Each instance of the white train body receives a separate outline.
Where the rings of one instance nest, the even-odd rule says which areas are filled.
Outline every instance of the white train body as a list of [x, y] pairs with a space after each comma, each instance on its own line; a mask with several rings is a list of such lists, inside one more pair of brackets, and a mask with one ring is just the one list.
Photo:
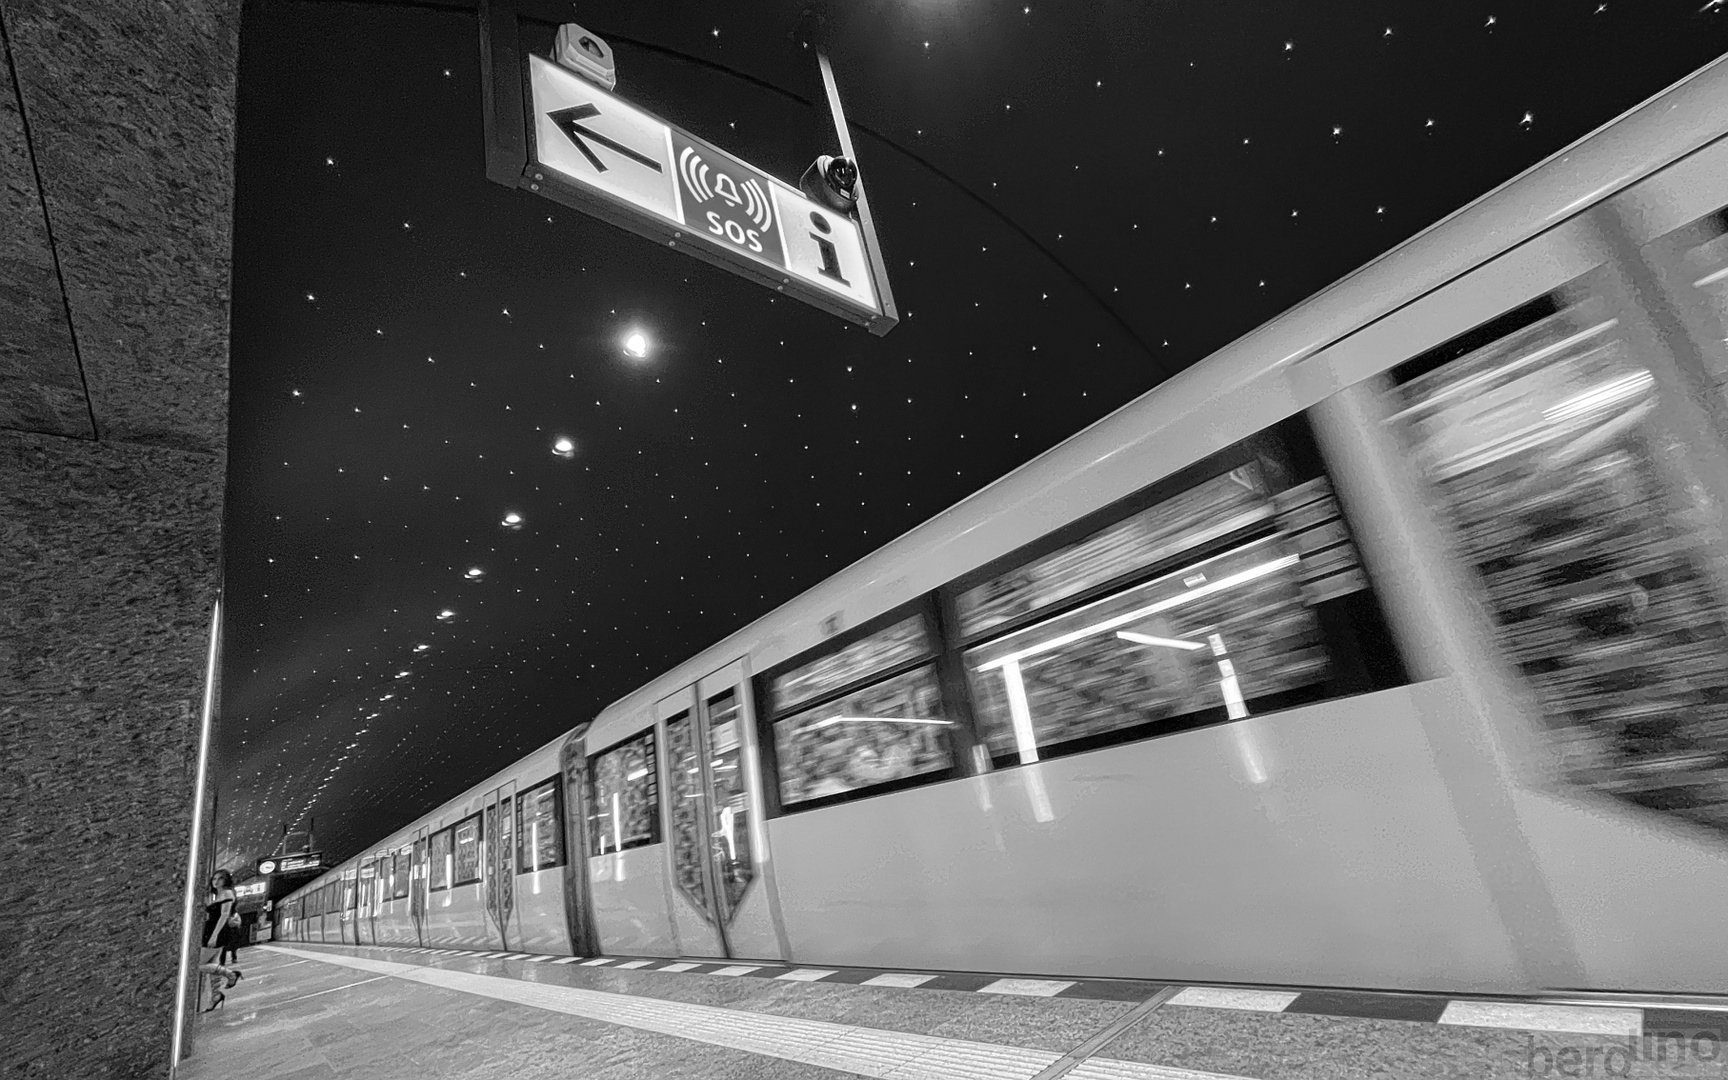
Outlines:
[[[1725, 519], [1723, 282], [1728, 264], [1728, 63], [1717, 62], [616, 703], [592, 720], [278, 903], [278, 939], [419, 944], [535, 952], [779, 959], [796, 963], [1508, 994], [1559, 989], [1728, 993], [1728, 721], [1720, 720]], [[1640, 513], [1590, 517], [1620, 469], [1660, 487]], [[1244, 512], [1183, 533], [1182, 506], [1207, 513], [1240, 496]], [[1494, 527], [1535, 529], [1496, 556]], [[1681, 592], [1696, 631], [1669, 625]], [[1665, 514], [1689, 529], [1652, 539]], [[1614, 518], [1626, 535], [1589, 532]]]

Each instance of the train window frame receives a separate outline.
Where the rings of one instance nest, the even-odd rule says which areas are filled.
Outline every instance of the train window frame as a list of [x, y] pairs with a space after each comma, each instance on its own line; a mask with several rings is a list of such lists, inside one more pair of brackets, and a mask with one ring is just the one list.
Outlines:
[[1259, 450], [1283, 421], [1174, 471], [1133, 492], [962, 574], [938, 589], [945, 603], [952, 606], [954, 643], [961, 651], [988, 640], [1004, 637], [1105, 596], [1116, 594], [1180, 567], [1277, 531], [1275, 521], [1262, 521], [1200, 543], [1162, 559], [1127, 570], [1087, 588], [990, 627], [968, 633], [962, 629], [959, 596], [1006, 573], [1036, 563], [1230, 471], [1260, 461]]
[[[589, 830], [594, 840], [584, 857], [593, 858], [663, 843], [665, 834], [662, 807], [660, 747], [657, 726], [649, 726], [590, 755], [587, 764], [588, 806], [584, 808], [590, 822], [597, 825]], [[641, 779], [647, 781], [653, 790], [649, 802], [651, 809], [650, 828], [647, 837], [635, 837], [607, 850], [594, 850], [605, 838], [598, 829], [599, 769], [601, 760], [635, 743], [647, 742], [649, 765], [647, 772]]]
[[[561, 773], [555, 773], [542, 781], [528, 786], [516, 793], [514, 806], [515, 850], [515, 874], [521, 875], [552, 870], [567, 865], [569, 842], [564, 787]], [[524, 827], [523, 810], [530, 796], [549, 786], [553, 789], [554, 803], [553, 821], [559, 833], [553, 848], [556, 862], [536, 863], [532, 868], [523, 858], [530, 830]]]
[[[449, 881], [454, 871], [454, 836], [452, 827], [448, 826], [428, 833], [427, 840], [428, 893], [447, 891], [451, 886]], [[437, 837], [442, 834], [450, 834], [450, 846], [451, 870], [447, 874], [443, 885], [433, 884], [436, 880], [437, 859], [436, 855]]]
[[[944, 624], [935, 593], [925, 593], [880, 613], [754, 675], [744, 690], [752, 696], [766, 820], [952, 780], [966, 775], [965, 762], [970, 742], [964, 730], [969, 719], [968, 711], [956, 706], [945, 670]], [[775, 724], [922, 668], [930, 668], [939, 690], [938, 704], [949, 724], [939, 735], [947, 746], [951, 759], [948, 767], [789, 804], [783, 799], [778, 746], [775, 737]], [[900, 661], [830, 688], [778, 711], [772, 691], [774, 678], [822, 659], [914, 616], [920, 618], [931, 650], [913, 659]]]
[[[940, 609], [950, 615], [948, 647], [968, 705], [971, 734], [995, 770], [1026, 765], [1018, 752], [992, 752], [980, 721], [976, 694], [966, 673], [966, 653], [1175, 574], [1197, 564], [1283, 534], [1280, 513], [1124, 571], [1098, 583], [987, 628], [969, 633], [961, 632], [957, 602], [961, 594], [1020, 567], [1032, 565], [1236, 468], [1268, 460], [1284, 467], [1287, 475], [1269, 483], [1269, 498], [1319, 482], [1336, 504], [1344, 541], [1350, 545], [1366, 587], [1307, 605], [1319, 624], [1319, 638], [1330, 663], [1325, 682], [1258, 698], [1253, 717], [1264, 717], [1295, 708], [1408, 685], [1412, 681], [1400, 647], [1393, 636], [1371, 570], [1361, 562], [1356, 514], [1335, 488], [1306, 412], [1297, 412], [1181, 468], [1117, 500], [962, 575], [938, 589]], [[1035, 747], [1039, 761], [1235, 722], [1222, 699], [1216, 707], [1101, 731]]]
[[[485, 863], [484, 848], [486, 841], [483, 813], [478, 811], [457, 821], [450, 827], [452, 838], [452, 867], [450, 888], [480, 883], [484, 878]], [[477, 852], [474, 859], [473, 876], [464, 878], [458, 876], [461, 861], [457, 856], [457, 833], [471, 822], [475, 830], [475, 836], [473, 841], [477, 846]]]
[[413, 861], [411, 847], [406, 846], [397, 850], [392, 857], [392, 900], [408, 898], [411, 886]]

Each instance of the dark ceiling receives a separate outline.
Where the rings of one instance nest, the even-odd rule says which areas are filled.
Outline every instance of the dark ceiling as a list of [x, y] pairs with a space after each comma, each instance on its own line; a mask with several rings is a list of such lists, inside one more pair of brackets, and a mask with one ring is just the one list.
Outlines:
[[[285, 825], [314, 819], [321, 848], [342, 859], [632, 690], [1728, 50], [1724, 1], [1556, 0], [1539, 4], [1392, 2], [850, 0], [847, 4], [582, 2], [575, 18], [616, 45], [622, 95], [790, 181], [832, 142], [809, 36], [829, 42], [904, 320], [881, 340], [826, 314], [547, 201], [485, 182], [476, 16], [449, 7], [261, 0], [246, 7], [240, 80], [223, 682], [217, 753], [219, 859], [236, 866], [273, 849]], [[634, 327], [653, 341], [647, 361], [626, 358], [618, 343]], [[575, 440], [574, 457], [552, 453], [557, 436]]]

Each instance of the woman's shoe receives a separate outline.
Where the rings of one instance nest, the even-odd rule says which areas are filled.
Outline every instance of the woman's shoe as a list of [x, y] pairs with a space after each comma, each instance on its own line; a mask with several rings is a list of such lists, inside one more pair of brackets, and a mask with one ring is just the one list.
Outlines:
[[237, 969], [231, 969], [228, 974], [228, 980], [225, 989], [233, 988], [234, 985], [243, 978], [243, 972]]
[[220, 989], [215, 992], [213, 1003], [204, 1012], [213, 1012], [222, 1006], [225, 1001], [225, 995]]

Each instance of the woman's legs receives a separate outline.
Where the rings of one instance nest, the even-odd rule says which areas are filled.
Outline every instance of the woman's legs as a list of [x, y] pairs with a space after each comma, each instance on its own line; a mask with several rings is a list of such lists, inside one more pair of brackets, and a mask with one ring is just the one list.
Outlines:
[[207, 975], [211, 976], [212, 997], [210, 1003], [205, 1007], [205, 1011], [212, 1009], [224, 999], [224, 986], [231, 986], [235, 980], [231, 970], [214, 961], [210, 961], [199, 966], [198, 970], [202, 976]]

